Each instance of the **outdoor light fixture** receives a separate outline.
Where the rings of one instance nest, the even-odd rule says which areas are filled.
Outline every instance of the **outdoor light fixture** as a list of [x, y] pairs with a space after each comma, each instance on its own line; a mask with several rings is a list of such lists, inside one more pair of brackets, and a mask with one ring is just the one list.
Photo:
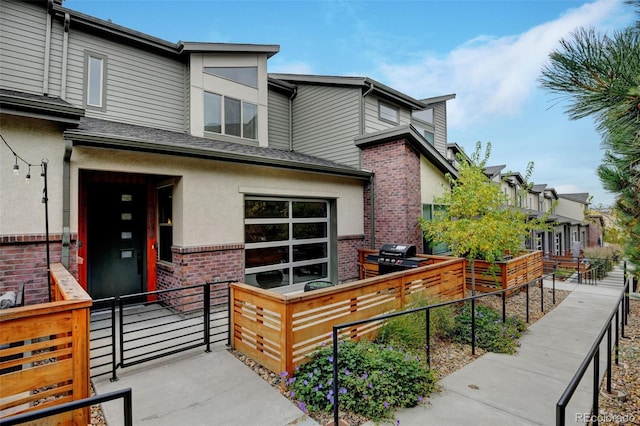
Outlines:
[[19, 171], [18, 158], [16, 155], [15, 159], [15, 163], [13, 167], [13, 171], [14, 175], [18, 176], [20, 172]]
[[26, 175], [25, 178], [25, 183], [30, 183], [31, 174], [30, 173], [30, 169], [31, 165], [29, 164], [28, 166], [28, 170]]

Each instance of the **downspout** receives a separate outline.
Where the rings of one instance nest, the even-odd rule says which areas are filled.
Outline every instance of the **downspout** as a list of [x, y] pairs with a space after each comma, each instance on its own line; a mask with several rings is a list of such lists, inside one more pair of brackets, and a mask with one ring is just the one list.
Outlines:
[[[370, 239], [371, 243], [371, 249], [375, 249], [376, 245], [375, 236], [375, 202], [374, 179], [374, 174], [372, 174], [369, 179], [370, 193], [370, 230], [371, 234]], [[365, 129], [365, 99], [374, 89], [374, 84], [370, 82], [370, 86], [367, 91], [362, 94], [360, 105], [360, 136], [364, 135]]]
[[48, 0], [48, 11], [46, 21], [45, 47], [44, 58], [43, 83], [43, 93], [45, 96], [48, 95], [49, 89], [49, 70], [50, 62], [51, 40], [51, 34], [53, 6], [53, 0]]
[[63, 214], [62, 243], [61, 262], [67, 269], [69, 268], [70, 246], [71, 239], [70, 236], [70, 179], [70, 163], [73, 147], [73, 142], [70, 140], [65, 140], [65, 148], [63, 160]]
[[67, 71], [68, 47], [69, 34], [70, 22], [70, 15], [67, 13], [65, 13], [64, 22], [63, 44], [62, 59], [62, 64], [61, 87], [61, 93], [60, 97], [64, 100], [66, 99], [67, 75]]
[[289, 97], [288, 101], [289, 113], [289, 150], [293, 152], [293, 140], [292, 133], [293, 129], [292, 116], [292, 102], [295, 98], [297, 95], [297, 87], [294, 87], [293, 94]]

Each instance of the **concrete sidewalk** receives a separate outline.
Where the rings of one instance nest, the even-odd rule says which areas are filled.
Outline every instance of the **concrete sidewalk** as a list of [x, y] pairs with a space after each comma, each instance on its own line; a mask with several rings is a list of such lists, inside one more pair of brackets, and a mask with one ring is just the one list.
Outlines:
[[[94, 379], [94, 385], [99, 395], [131, 386], [133, 401], [133, 425], [174, 426], [218, 425], [243, 426], [280, 426], [291, 425], [310, 426], [318, 424], [225, 349], [224, 345], [209, 353], [204, 353], [202, 349], [196, 349], [182, 354], [118, 371], [119, 381], [110, 382], [108, 377]], [[109, 426], [123, 425], [123, 408], [122, 399], [103, 404], [103, 409]]]
[[[556, 283], [556, 288], [573, 291], [559, 306], [532, 325], [521, 341], [521, 346], [517, 355], [487, 354], [442, 380], [442, 392], [431, 397], [429, 405], [401, 410], [395, 415], [402, 425], [463, 425], [471, 423], [479, 425], [550, 425], [555, 423], [555, 404], [579, 366], [622, 291], [622, 271], [614, 270], [606, 280], [595, 285], [578, 284], [574, 281]], [[133, 416], [135, 425], [202, 425], [259, 426], [318, 425], [310, 418], [227, 351], [225, 345], [218, 345], [211, 354], [198, 349], [118, 371], [118, 382], [109, 382], [108, 375], [95, 379], [94, 385], [98, 394], [131, 387], [133, 391]], [[591, 404], [591, 375], [589, 370], [567, 409], [567, 420], [573, 420], [576, 413], [588, 412]], [[123, 425], [122, 400], [102, 404], [109, 426]], [[551, 281], [545, 281], [545, 286], [550, 287]], [[603, 349], [601, 359], [606, 359]]]
[[[596, 285], [578, 284], [574, 281], [566, 282], [556, 282], [556, 288], [573, 291], [570, 295], [552, 311], [530, 326], [528, 331], [521, 339], [521, 347], [516, 355], [488, 353], [440, 381], [442, 392], [432, 395], [429, 405], [400, 410], [396, 414], [394, 424], [398, 419], [401, 425], [419, 425], [430, 424], [446, 426], [455, 426], [468, 424], [493, 426], [498, 425], [555, 425], [555, 406], [606, 321], [621, 293], [623, 286], [622, 270], [616, 269], [604, 280]], [[590, 367], [567, 408], [566, 417], [568, 422], [582, 423], [577, 420], [577, 413], [589, 413], [591, 406], [592, 367]], [[601, 348], [601, 374], [605, 372], [606, 352], [606, 340]], [[545, 281], [545, 287], [551, 287], [551, 282]]]

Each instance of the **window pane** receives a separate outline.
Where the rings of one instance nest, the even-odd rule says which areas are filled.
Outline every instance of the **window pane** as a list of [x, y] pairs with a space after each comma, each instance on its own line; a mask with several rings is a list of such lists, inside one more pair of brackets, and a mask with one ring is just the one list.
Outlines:
[[306, 244], [294, 246], [293, 260], [294, 262], [314, 259], [327, 258], [327, 243], [315, 243], [313, 244]]
[[289, 284], [289, 277], [287, 268], [281, 270], [277, 270], [248, 274], [245, 275], [245, 283], [255, 286], [268, 289], [283, 286]]
[[275, 247], [252, 249], [245, 250], [245, 267], [248, 268], [288, 262], [289, 258], [288, 247], [283, 246], [281, 247]]
[[298, 283], [320, 279], [328, 277], [328, 270], [327, 263], [318, 263], [318, 264], [302, 266], [293, 268], [293, 284]]
[[208, 93], [205, 92], [205, 131], [217, 133], [221, 133], [221, 126], [222, 122], [221, 117], [221, 96], [216, 94]]
[[292, 211], [294, 218], [313, 218], [320, 217], [324, 218], [327, 217], [327, 203], [323, 202], [293, 202]]
[[87, 104], [94, 106], [102, 106], [102, 96], [103, 74], [103, 59], [89, 56], [88, 71], [88, 83], [87, 88], [88, 92], [87, 97]]
[[241, 136], [241, 109], [240, 111], [241, 101], [234, 99], [225, 97], [224, 101], [225, 129], [224, 133], [228, 135], [237, 136]]
[[398, 109], [389, 105], [383, 103], [379, 103], [379, 114], [380, 118], [395, 123], [399, 123], [398, 113]]
[[246, 85], [257, 88], [257, 67], [204, 67], [205, 74], [206, 73], [219, 76]]
[[267, 242], [288, 240], [289, 236], [289, 225], [286, 223], [282, 224], [245, 224], [245, 242], [248, 243]]
[[417, 111], [413, 111], [411, 116], [417, 119], [428, 123], [433, 124], [433, 109], [426, 109], [428, 110]]
[[244, 102], [243, 105], [243, 138], [257, 139], [257, 106], [253, 104]]
[[303, 239], [320, 238], [325, 238], [327, 235], [327, 223], [293, 223], [293, 238], [297, 240]]
[[245, 218], [288, 218], [289, 214], [289, 208], [288, 210], [289, 203], [286, 201], [277, 201], [255, 200], [245, 200]]

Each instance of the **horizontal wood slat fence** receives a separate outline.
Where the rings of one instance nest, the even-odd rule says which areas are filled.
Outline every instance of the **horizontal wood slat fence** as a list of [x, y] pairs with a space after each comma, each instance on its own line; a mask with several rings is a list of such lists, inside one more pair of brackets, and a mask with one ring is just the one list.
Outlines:
[[[429, 295], [434, 295], [451, 300], [465, 298], [465, 259], [430, 256], [433, 260], [432, 264], [409, 270], [366, 279], [308, 292], [291, 294], [281, 294], [240, 283], [230, 284], [232, 346], [274, 372], [293, 372], [294, 367], [304, 363], [306, 356], [323, 344], [331, 341], [332, 326], [339, 324], [369, 318], [402, 308], [410, 294], [422, 291]], [[381, 326], [378, 321], [343, 331], [343, 336], [353, 338], [369, 337], [373, 338]]]
[[[89, 397], [89, 322], [92, 300], [71, 275], [61, 264], [51, 264], [52, 302], [0, 310], [0, 418], [44, 408]], [[83, 408], [47, 418], [45, 424], [70, 425], [86, 425], [90, 423], [90, 408]]]
[[[506, 289], [539, 279], [543, 274], [543, 251], [532, 251], [506, 261], [500, 262], [496, 262], [493, 267], [488, 262], [480, 260], [474, 261], [476, 291], [481, 292], [491, 292], [502, 289]], [[466, 273], [467, 289], [470, 290], [472, 286], [472, 277], [470, 265], [467, 265]]]

